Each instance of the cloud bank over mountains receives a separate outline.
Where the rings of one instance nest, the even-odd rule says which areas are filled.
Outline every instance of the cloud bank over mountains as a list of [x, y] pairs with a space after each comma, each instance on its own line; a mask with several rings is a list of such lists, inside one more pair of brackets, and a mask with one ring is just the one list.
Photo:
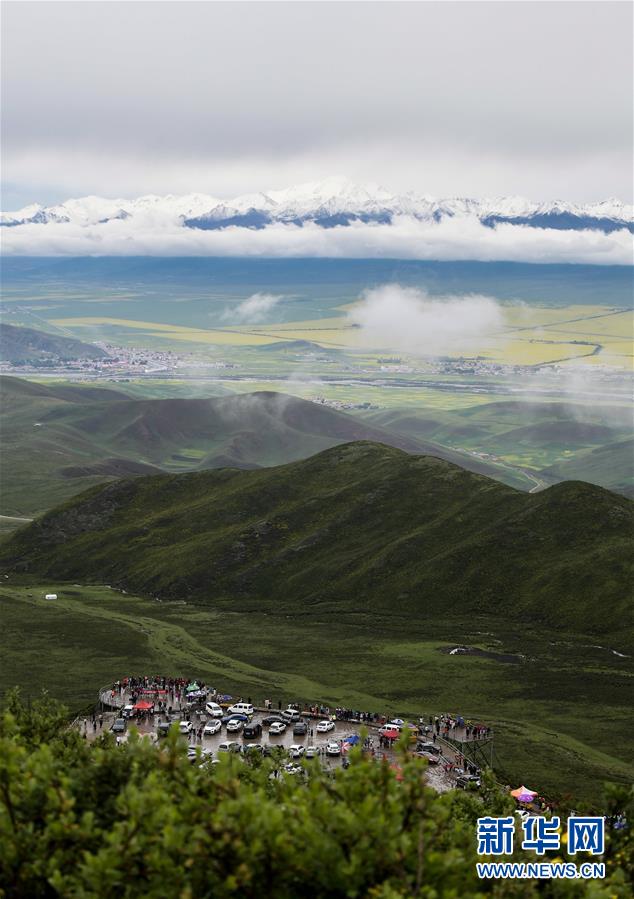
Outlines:
[[323, 257], [503, 261], [542, 263], [632, 264], [632, 209], [615, 199], [582, 205], [558, 201], [536, 203], [516, 197], [478, 200], [469, 198], [437, 199], [413, 193], [396, 195], [376, 185], [356, 185], [343, 178], [332, 178], [281, 190], [221, 200], [205, 194], [160, 197], [150, 195], [133, 200], [86, 197], [47, 207], [34, 205], [1, 216], [3, 252], [8, 255], [61, 256], [110, 255]]

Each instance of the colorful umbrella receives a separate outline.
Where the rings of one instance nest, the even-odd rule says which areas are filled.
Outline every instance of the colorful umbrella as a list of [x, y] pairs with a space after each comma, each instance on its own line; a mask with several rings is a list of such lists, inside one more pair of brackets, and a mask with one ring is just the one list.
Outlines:
[[136, 702], [134, 707], [136, 710], [145, 711], [149, 710], [153, 708], [153, 703], [143, 700]]
[[400, 736], [400, 732], [396, 729], [389, 729], [382, 731], [383, 736], [389, 739], [396, 739]]
[[517, 799], [518, 802], [525, 803], [530, 803], [537, 795], [537, 791], [532, 791], [522, 785], [515, 790], [510, 791], [512, 796]]

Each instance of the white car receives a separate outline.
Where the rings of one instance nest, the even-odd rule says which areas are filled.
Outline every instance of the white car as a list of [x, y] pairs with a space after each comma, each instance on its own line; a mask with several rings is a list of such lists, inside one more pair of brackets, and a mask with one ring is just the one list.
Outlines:
[[244, 745], [243, 749], [243, 753], [247, 754], [251, 753], [263, 755], [264, 753], [264, 745], [260, 743], [249, 743]]
[[226, 729], [228, 733], [232, 733], [241, 731], [243, 727], [243, 722], [238, 719], [230, 719], [226, 725]]
[[282, 716], [289, 721], [294, 722], [298, 721], [301, 718], [299, 710], [294, 707], [290, 706], [282, 712]]
[[280, 721], [276, 722], [274, 721], [270, 726], [269, 731], [269, 735], [276, 735], [283, 734], [287, 726], [285, 722]]
[[319, 733], [326, 733], [331, 731], [335, 729], [335, 722], [327, 720], [323, 720], [318, 723], [315, 730]]
[[393, 723], [388, 724], [384, 725], [380, 728], [379, 733], [382, 735], [396, 731], [401, 732], [403, 726]]
[[241, 744], [235, 741], [226, 741], [219, 744], [217, 751], [220, 752], [231, 752], [240, 753], [242, 750]]
[[305, 751], [305, 758], [310, 759], [318, 757], [319, 752], [317, 747], [313, 746], [308, 746]]
[[203, 736], [211, 736], [217, 733], [221, 730], [222, 724], [220, 720], [216, 719], [212, 719], [211, 721], [208, 721], [203, 730]]
[[190, 734], [192, 730], [192, 722], [184, 720], [179, 722], [179, 732], [182, 734]]
[[228, 708], [228, 714], [243, 714], [252, 717], [254, 713], [254, 706], [250, 703], [239, 702], [232, 705]]
[[216, 703], [211, 701], [206, 703], [205, 709], [208, 715], [214, 718], [221, 718], [224, 716], [224, 712], [222, 708]]
[[290, 763], [284, 767], [285, 772], [290, 775], [296, 775], [301, 773], [303, 769], [299, 766]]
[[340, 744], [334, 741], [329, 741], [326, 746], [326, 754], [330, 756], [338, 756], [342, 753], [339, 745]]
[[291, 758], [298, 759], [303, 756], [305, 751], [304, 747], [298, 744], [294, 744], [290, 746], [288, 751]]

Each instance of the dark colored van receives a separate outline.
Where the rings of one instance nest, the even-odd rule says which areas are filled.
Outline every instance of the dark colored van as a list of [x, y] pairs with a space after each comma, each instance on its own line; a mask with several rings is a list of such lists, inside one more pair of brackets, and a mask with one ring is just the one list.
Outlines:
[[433, 743], [425, 743], [419, 742], [416, 747], [417, 751], [425, 752], [436, 755], [441, 755], [441, 748]]
[[259, 723], [249, 723], [244, 726], [243, 731], [243, 739], [252, 739], [259, 738], [262, 734], [262, 725]]

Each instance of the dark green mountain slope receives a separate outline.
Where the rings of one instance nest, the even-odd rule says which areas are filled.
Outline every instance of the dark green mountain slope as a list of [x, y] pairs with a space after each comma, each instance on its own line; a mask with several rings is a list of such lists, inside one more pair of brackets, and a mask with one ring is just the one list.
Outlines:
[[304, 458], [341, 442], [368, 440], [389, 444], [413, 453], [436, 455], [491, 476], [509, 477], [507, 470], [431, 442], [389, 431], [327, 407], [285, 395], [267, 392], [202, 399], [135, 399], [115, 390], [54, 384], [43, 385], [16, 378], [0, 378], [2, 448], [2, 514], [24, 516], [35, 515], [118, 473], [149, 473], [154, 469], [179, 472], [220, 467], [253, 468], [275, 465]]
[[11, 325], [7, 323], [0, 323], [0, 357], [5, 361], [15, 363], [36, 363], [42, 361], [80, 359], [93, 359], [102, 358], [108, 355], [105, 351], [94, 345], [85, 343], [79, 340], [26, 327]]
[[28, 526], [0, 548], [0, 563], [4, 568], [52, 578], [116, 584], [132, 591], [230, 608], [272, 610], [304, 614], [358, 610], [419, 617], [476, 613], [499, 614], [525, 628], [536, 622], [569, 627], [580, 633], [622, 630], [631, 619], [630, 557], [633, 511], [631, 501], [594, 486], [571, 481], [530, 496], [437, 459], [411, 456], [384, 446], [363, 442], [333, 448], [301, 462], [259, 471], [228, 470], [127, 480], [94, 489]]

